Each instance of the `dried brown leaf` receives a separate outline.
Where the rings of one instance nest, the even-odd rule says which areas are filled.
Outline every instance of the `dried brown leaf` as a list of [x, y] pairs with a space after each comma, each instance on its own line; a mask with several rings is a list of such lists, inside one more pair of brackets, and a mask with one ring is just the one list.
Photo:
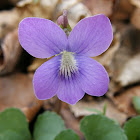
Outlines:
[[34, 1], [32, 0], [22, 0], [18, 2], [17, 5], [19, 7], [23, 7], [27, 5], [32, 3]]
[[72, 7], [68, 10], [69, 14], [68, 15], [69, 23], [72, 28], [74, 28], [75, 25], [82, 19], [86, 17], [92, 16], [91, 15], [91, 14], [89, 10], [88, 10], [86, 6], [85, 7], [82, 3], [78, 3]]
[[127, 114], [129, 115], [127, 116], [132, 116], [137, 114], [132, 104], [132, 100], [133, 96], [140, 96], [140, 86], [137, 86], [130, 88], [125, 91], [122, 92], [118, 95], [112, 98], [113, 102], [116, 104], [118, 109], [123, 112]]
[[83, 2], [89, 9], [93, 15], [100, 14], [105, 14], [107, 16], [111, 16], [113, 11], [112, 12], [113, 8], [113, 1], [115, 0], [83, 0]]
[[8, 11], [4, 11], [0, 12], [0, 38], [6, 37], [4, 36], [9, 32], [14, 30], [18, 25], [18, 21], [20, 17], [19, 16], [18, 11], [17, 11], [15, 9]]
[[134, 84], [140, 81], [140, 62], [139, 64], [140, 56], [140, 41], [139, 37], [140, 35], [140, 31], [138, 30], [137, 30], [131, 26], [125, 26], [125, 29], [123, 29], [121, 37], [121, 42], [119, 50], [115, 53], [111, 66], [113, 74], [112, 75], [113, 80], [120, 83], [121, 86], [127, 86], [131, 84]]
[[115, 9], [113, 13], [112, 18], [114, 20], [125, 20], [129, 19], [134, 9], [134, 6], [128, 1], [130, 0], [117, 0], [118, 2], [116, 4]]
[[131, 17], [131, 22], [136, 28], [140, 29], [140, 8], [136, 8]]
[[19, 43], [18, 38], [18, 31], [17, 29], [15, 30], [12, 32], [11, 32], [8, 34], [7, 35], [4, 39], [1, 45], [0, 60], [1, 64], [0, 62], [0, 75], [2, 75], [12, 72], [16, 65], [18, 61], [21, 54], [21, 50], [22, 50]]
[[84, 116], [89, 115], [95, 113], [95, 114], [97, 113], [87, 110], [88, 109], [96, 109], [102, 112], [103, 112], [103, 108], [105, 104], [107, 104], [106, 115], [108, 117], [118, 121], [121, 125], [122, 124], [126, 121], [127, 117], [128, 116], [124, 113], [118, 110], [114, 104], [109, 100], [108, 100], [104, 99], [106, 100], [97, 101], [93, 100], [95, 101], [88, 102], [80, 101], [75, 105], [72, 106], [70, 105], [71, 112], [72, 111], [76, 117]]
[[28, 120], [31, 121], [36, 114], [40, 108], [42, 104], [42, 101], [37, 100], [35, 96], [33, 91], [32, 80], [32, 75], [26, 75], [18, 73], [16, 74], [14, 74], [3, 77], [0, 77], [0, 111], [1, 111], [9, 107], [15, 107], [21, 109], [25, 114]]
[[135, 5], [136, 7], [140, 8], [140, 0], [129, 0], [131, 4]]

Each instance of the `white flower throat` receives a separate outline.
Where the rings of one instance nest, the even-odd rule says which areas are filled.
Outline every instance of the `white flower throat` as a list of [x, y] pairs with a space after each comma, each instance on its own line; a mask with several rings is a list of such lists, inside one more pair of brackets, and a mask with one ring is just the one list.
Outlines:
[[60, 69], [60, 75], [62, 75], [66, 78], [71, 77], [72, 74], [78, 71], [77, 63], [74, 57], [74, 53], [72, 52], [63, 51], [62, 54], [61, 62]]

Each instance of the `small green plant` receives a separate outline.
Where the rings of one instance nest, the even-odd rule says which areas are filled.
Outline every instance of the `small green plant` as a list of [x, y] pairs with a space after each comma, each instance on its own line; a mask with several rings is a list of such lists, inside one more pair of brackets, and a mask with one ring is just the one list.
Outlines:
[[[33, 134], [33, 138], [32, 138], [28, 127], [28, 123], [25, 116], [19, 109], [13, 108], [9, 108], [0, 113], [0, 140], [80, 140], [79, 136], [72, 130], [70, 129], [66, 129], [64, 122], [60, 116], [53, 112], [47, 111], [42, 114], [38, 116], [37, 120], [35, 123]], [[82, 131], [84, 135], [86, 140], [136, 140], [140, 140], [140, 116], [134, 117], [126, 122], [124, 125], [123, 130], [120, 126], [120, 125], [115, 123], [115, 121], [108, 118], [105, 115], [101, 114], [94, 114], [84, 117], [80, 122], [80, 127], [81, 133]]]

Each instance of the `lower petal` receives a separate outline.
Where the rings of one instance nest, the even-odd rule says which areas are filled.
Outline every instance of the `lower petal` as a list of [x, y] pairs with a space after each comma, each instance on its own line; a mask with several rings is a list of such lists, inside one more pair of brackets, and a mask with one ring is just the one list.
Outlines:
[[68, 103], [69, 104], [75, 104], [81, 99], [82, 99], [85, 93], [81, 88], [80, 86], [77, 78], [76, 75], [72, 75], [74, 76], [68, 79], [62, 78], [61, 77], [60, 84], [60, 85], [58, 89], [57, 94], [58, 98], [64, 102]]
[[81, 86], [84, 91], [88, 94], [94, 96], [102, 96], [107, 92], [109, 83], [109, 77], [104, 67], [96, 61], [94, 59], [84, 56], [78, 56], [76, 57], [79, 68], [80, 75], [79, 80]]
[[34, 75], [33, 82], [34, 90], [35, 94], [38, 99], [43, 100], [48, 99], [54, 96], [55, 95], [59, 85], [58, 77], [58, 73], [60, 64], [60, 58], [61, 57], [57, 56], [53, 58], [41, 65], [36, 71]]

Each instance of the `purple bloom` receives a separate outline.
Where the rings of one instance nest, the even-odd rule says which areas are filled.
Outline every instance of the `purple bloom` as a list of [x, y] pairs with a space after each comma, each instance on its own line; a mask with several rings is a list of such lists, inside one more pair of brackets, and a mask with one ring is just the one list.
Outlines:
[[98, 56], [107, 50], [112, 41], [113, 37], [112, 27], [110, 21], [106, 16], [102, 15], [98, 15], [83, 19], [78, 23], [70, 33], [69, 38], [65, 33], [60, 27], [51, 21], [46, 19], [38, 18], [27, 18], [23, 19], [19, 25], [19, 40], [23, 48], [30, 54], [35, 57], [40, 58], [46, 58], [56, 55], [54, 57], [40, 66], [36, 71], [34, 75], [33, 82], [34, 89], [36, 97], [41, 100], [49, 99], [50, 98], [57, 94], [58, 98], [63, 101], [70, 104], [74, 104], [80, 100], [84, 96], [85, 92], [90, 95], [95, 96], [102, 96], [107, 92], [109, 83], [109, 78], [107, 73], [104, 67], [100, 64], [90, 57]]

